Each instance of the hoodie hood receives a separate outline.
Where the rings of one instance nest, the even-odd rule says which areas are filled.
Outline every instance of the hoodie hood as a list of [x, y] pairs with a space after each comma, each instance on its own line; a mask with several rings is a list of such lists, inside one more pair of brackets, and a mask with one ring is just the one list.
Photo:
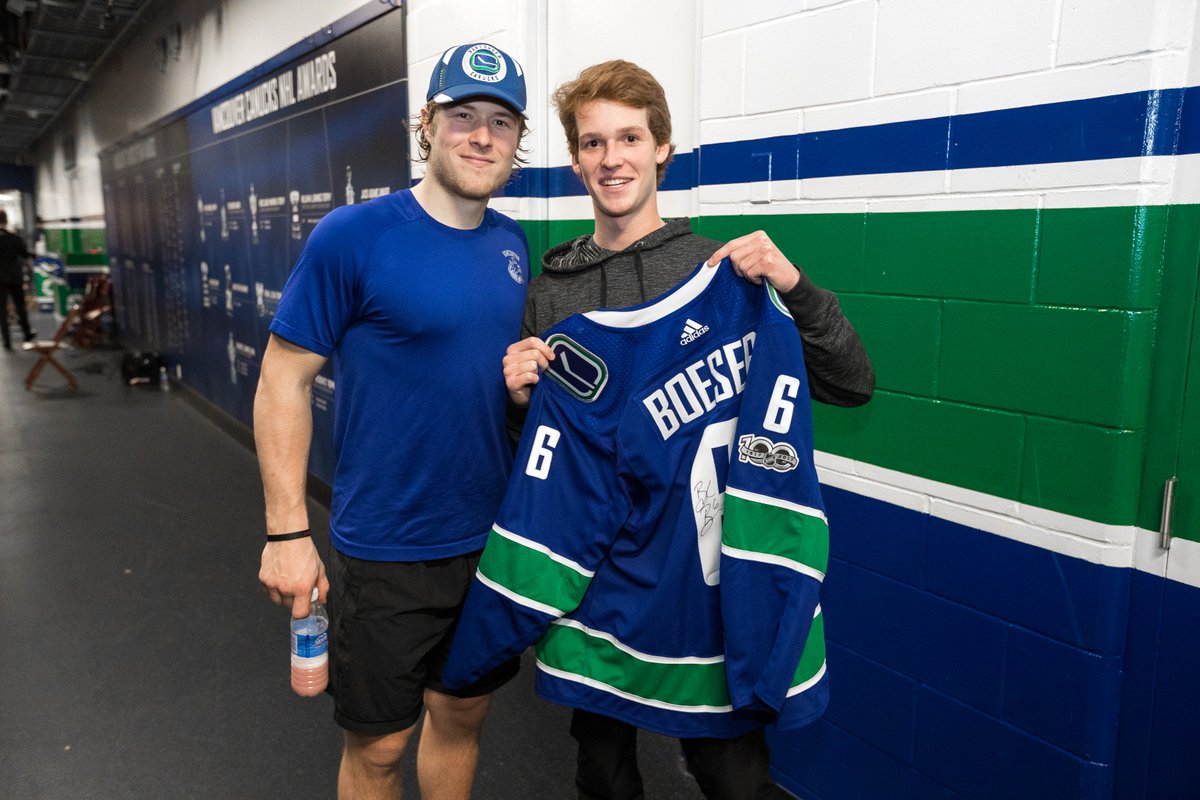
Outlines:
[[565, 274], [584, 272], [602, 266], [608, 261], [632, 254], [636, 256], [660, 247], [671, 240], [692, 234], [689, 218], [684, 217], [669, 219], [664, 226], [657, 229], [622, 251], [609, 250], [596, 245], [591, 234], [582, 236], [551, 248], [543, 254], [542, 267], [544, 273]]

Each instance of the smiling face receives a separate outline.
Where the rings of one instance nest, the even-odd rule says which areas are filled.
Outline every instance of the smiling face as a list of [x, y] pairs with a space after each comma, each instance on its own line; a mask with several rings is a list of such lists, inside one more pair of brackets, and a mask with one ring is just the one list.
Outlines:
[[606, 219], [626, 230], [651, 230], [662, 225], [657, 206], [657, 167], [666, 161], [670, 153], [670, 143], [656, 144], [649, 127], [647, 110], [607, 100], [593, 100], [581, 106], [574, 116], [578, 131], [578, 151], [572, 165], [592, 199], [598, 226]]
[[430, 143], [426, 175], [450, 193], [469, 200], [487, 200], [509, 180], [519, 140], [520, 127], [517, 115], [505, 105], [480, 98], [474, 98], [463, 102], [446, 105], [431, 119], [426, 108], [422, 110], [420, 119]]

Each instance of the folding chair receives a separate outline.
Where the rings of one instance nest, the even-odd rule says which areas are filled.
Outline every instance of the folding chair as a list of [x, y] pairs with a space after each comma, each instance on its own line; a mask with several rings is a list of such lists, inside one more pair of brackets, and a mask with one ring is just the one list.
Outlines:
[[78, 385], [74, 375], [55, 358], [58, 351], [71, 347], [65, 340], [68, 334], [79, 319], [79, 308], [70, 310], [51, 340], [37, 340], [25, 343], [23, 347], [27, 350], [33, 351], [39, 354], [39, 359], [26, 376], [24, 386], [29, 391], [47, 364], [53, 367], [61, 373], [72, 390], [78, 390]]
[[101, 316], [112, 308], [110, 279], [105, 275], [97, 275], [88, 279], [87, 285], [79, 309], [77, 324], [71, 334], [73, 345], [87, 349], [93, 345], [98, 332]]

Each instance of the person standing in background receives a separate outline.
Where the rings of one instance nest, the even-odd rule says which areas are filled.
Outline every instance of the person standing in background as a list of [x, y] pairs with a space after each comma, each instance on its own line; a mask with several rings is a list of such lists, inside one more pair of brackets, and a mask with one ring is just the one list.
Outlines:
[[1, 330], [4, 350], [12, 351], [12, 346], [7, 307], [10, 297], [16, 311], [16, 316], [26, 342], [31, 341], [35, 333], [30, 326], [27, 313], [24, 289], [25, 273], [25, 261], [33, 255], [28, 249], [24, 239], [17, 234], [7, 229], [8, 219], [7, 212], [0, 210], [0, 316]]
[[[307, 616], [314, 585], [330, 610], [330, 689], [345, 742], [339, 777], [339, 798], [400, 798], [400, 762], [423, 709], [426, 714], [416, 764], [423, 798], [467, 800], [474, 776], [480, 731], [492, 691], [515, 675], [519, 662], [511, 660], [471, 686], [452, 693], [439, 682], [459, 611], [510, 473], [512, 454], [504, 428], [505, 384], [496, 366], [519, 329], [529, 272], [526, 239], [517, 223], [487, 208], [490, 197], [508, 181], [524, 135], [526, 92], [521, 66], [491, 45], [479, 43], [449, 49], [436, 64], [419, 118], [418, 145], [428, 170], [419, 185], [369, 202], [336, 208], [314, 229], [285, 287], [266, 350], [254, 408], [254, 430], [264, 486], [267, 536], [258, 577], [274, 602], [290, 607], [294, 618]], [[305, 483], [312, 429], [311, 390], [315, 377], [332, 355], [335, 375], [335, 468], [331, 514], [331, 582], [308, 532]]]

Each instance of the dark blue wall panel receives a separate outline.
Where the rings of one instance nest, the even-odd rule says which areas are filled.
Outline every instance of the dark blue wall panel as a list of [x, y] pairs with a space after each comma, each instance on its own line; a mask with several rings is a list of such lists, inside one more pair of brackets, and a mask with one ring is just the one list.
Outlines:
[[923, 688], [918, 697], [915, 767], [924, 774], [974, 800], [1015, 800], [1019, 798], [1054, 800], [1099, 800], [1109, 798], [1111, 791], [1112, 771], [1108, 765], [1089, 763], [1037, 738], [1018, 728], [974, 709], [935, 691]]
[[1019, 543], [944, 520], [930, 518], [926, 586], [932, 592], [1094, 652], [1115, 655], [1124, 651], [1129, 598], [1129, 570], [1105, 569], [1091, 563]]
[[1128, 638], [1124, 664], [1116, 764], [1116, 788], [1114, 796], [1123, 800], [1146, 800], [1149, 775], [1151, 732], [1153, 728], [1158, 648], [1161, 635], [1162, 603], [1166, 582], [1158, 577], [1139, 572], [1133, 575]]
[[1200, 590], [1174, 582], [1166, 582], [1163, 591], [1162, 624], [1157, 665], [1150, 748], [1147, 800], [1165, 800], [1179, 798], [1200, 798]]
[[845, 730], [852, 730], [868, 743], [905, 764], [912, 764], [917, 690], [919, 685], [915, 680], [843, 647], [829, 643], [827, 657], [830, 680], [831, 701], [825, 717], [828, 721]]
[[1006, 663], [1005, 719], [1075, 754], [1097, 762], [1111, 764], [1115, 757], [1117, 717], [1116, 710], [1119, 704], [1122, 657], [1097, 655], [1032, 632], [1014, 628], [1011, 633]]
[[926, 532], [928, 517], [885, 502], [841, 491], [826, 490], [823, 494], [829, 519], [837, 521], [830, 529], [831, 557], [843, 559], [915, 587], [923, 587], [924, 575]]
[[1200, 797], [1200, 633], [1200, 590], [1129, 569], [1100, 566], [826, 486], [824, 492], [831, 528], [831, 560], [821, 598], [826, 617], [831, 700], [825, 719], [799, 732], [772, 733], [773, 764], [783, 785], [800, 796], [817, 800], [935, 797], [1052, 799], [1195, 800]]
[[787, 735], [773, 734], [769, 737], [776, 774], [780, 783], [805, 800], [835, 800], [842, 798], [861, 800], [959, 800], [963, 797], [898, 760], [825, 720], [820, 720], [807, 728]]

